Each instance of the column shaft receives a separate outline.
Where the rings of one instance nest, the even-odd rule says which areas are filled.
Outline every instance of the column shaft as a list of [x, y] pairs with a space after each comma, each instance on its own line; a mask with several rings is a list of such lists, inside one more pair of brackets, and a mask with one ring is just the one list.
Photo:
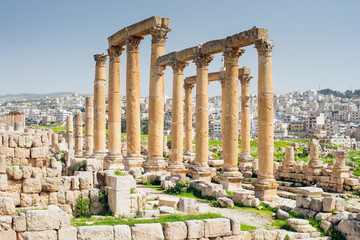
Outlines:
[[68, 144], [68, 148], [69, 150], [73, 150], [74, 148], [73, 130], [73, 115], [71, 114], [67, 116], [66, 121], [66, 140]]
[[185, 150], [184, 155], [193, 155], [193, 147], [192, 140], [193, 142], [192, 129], [193, 131], [192, 124], [192, 88], [195, 86], [192, 84], [190, 85], [188, 84], [184, 86], [185, 90]]
[[85, 120], [85, 151], [84, 155], [89, 156], [91, 156], [93, 153], [94, 141], [93, 137], [94, 135], [94, 114], [93, 97], [91, 96], [87, 97], [86, 96], [86, 101]]
[[103, 54], [98, 54], [93, 56], [96, 62], [95, 72], [94, 91], [94, 152], [93, 156], [97, 158], [103, 159], [105, 157], [106, 147], [106, 65], [107, 55]]
[[75, 115], [75, 156], [79, 156], [78, 157], [82, 156], [83, 140], [83, 127], [82, 129], [83, 123], [82, 118], [82, 114], [83, 113], [79, 112]]

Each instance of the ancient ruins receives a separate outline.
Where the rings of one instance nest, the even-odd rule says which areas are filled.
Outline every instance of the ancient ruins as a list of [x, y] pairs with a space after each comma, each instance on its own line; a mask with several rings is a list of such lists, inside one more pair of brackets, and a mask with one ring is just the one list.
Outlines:
[[[331, 239], [320, 232], [328, 234], [334, 228], [348, 239], [360, 239], [360, 205], [356, 203], [356, 197], [343, 191], [359, 191], [359, 178], [354, 176], [346, 164], [346, 150], [338, 149], [335, 153], [336, 162], [325, 166], [319, 155], [323, 151], [317, 138], [313, 135], [304, 149], [310, 154], [309, 162], [296, 161], [295, 154], [299, 151], [297, 143], [293, 143], [282, 150], [285, 157], [282, 163], [274, 162], [274, 125], [272, 62], [273, 41], [268, 39], [268, 30], [256, 27], [223, 38], [165, 54], [166, 37], [170, 31], [170, 19], [155, 16], [124, 28], [109, 37], [107, 53], [94, 54], [95, 68], [94, 95], [86, 98], [85, 112], [76, 111], [66, 119], [66, 132], [55, 132], [51, 129], [26, 128], [23, 113], [13, 112], [1, 118], [0, 139], [0, 239], [85, 239], [297, 239]], [[93, 223], [107, 218], [100, 214], [111, 214], [117, 219], [154, 219], [171, 214], [187, 215], [201, 213], [205, 203], [186, 197], [172, 197], [164, 194], [177, 190], [199, 193], [197, 197], [212, 200], [209, 204], [233, 208], [235, 214], [210, 219], [164, 222], [109, 225]], [[139, 53], [140, 45], [147, 35], [151, 35], [151, 54], [149, 86], [148, 133], [147, 146], [142, 146], [140, 115], [140, 85], [139, 67]], [[252, 78], [250, 69], [244, 66], [239, 68], [239, 60], [248, 46], [253, 46], [258, 53], [257, 106], [258, 129], [257, 136], [257, 157], [251, 155], [249, 86]], [[208, 84], [217, 81], [221, 87], [222, 148], [209, 147]], [[242, 230], [241, 225], [247, 223], [236, 208], [248, 207], [259, 211], [263, 208], [275, 210], [274, 215], [275, 220], [287, 220], [286, 229], [258, 229], [254, 231]], [[166, 66], [173, 70], [172, 87], [171, 146], [164, 132], [164, 91]], [[126, 113], [126, 137], [121, 134], [121, 100], [120, 57], [126, 48]], [[224, 71], [208, 73], [208, 68], [217, 53], [224, 57]], [[90, 218], [81, 226], [73, 225], [74, 217], [83, 215], [83, 211], [96, 218]], [[194, 62], [197, 76], [184, 77], [184, 69]], [[195, 118], [195, 134], [193, 137], [193, 115], [192, 90], [196, 87]], [[161, 185], [165, 192], [150, 193], [150, 185]], [[213, 151], [221, 152], [221, 159], [213, 159]], [[311, 225], [314, 219], [320, 221], [318, 228]]]

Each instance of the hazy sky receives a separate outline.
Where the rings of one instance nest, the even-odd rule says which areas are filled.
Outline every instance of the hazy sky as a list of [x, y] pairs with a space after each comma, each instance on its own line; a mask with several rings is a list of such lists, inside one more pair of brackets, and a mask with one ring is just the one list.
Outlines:
[[[94, 65], [93, 55], [107, 51], [107, 37], [127, 26], [152, 16], [171, 17], [170, 26], [172, 30], [168, 35], [165, 52], [168, 53], [197, 45], [211, 40], [218, 39], [244, 31], [256, 26], [269, 29], [269, 38], [274, 40], [273, 57], [273, 70], [274, 92], [279, 93], [301, 90], [327, 88], [342, 90], [360, 88], [360, 1], [356, 0], [308, 0], [296, 1], [282, 0], [265, 1], [237, 0], [229, 1], [197, 0], [167, 1], [145, 0], [124, 1], [116, 0], [63, 0], [59, 1], [39, 0], [2, 0], [0, 7], [0, 94], [29, 93], [46, 93], [64, 91], [75, 91], [81, 93], [93, 93]], [[140, 76], [142, 97], [148, 95], [150, 48], [151, 36], [147, 36], [140, 44]], [[246, 66], [251, 68], [254, 77], [251, 84], [251, 92], [256, 93], [257, 69], [257, 51], [250, 45], [239, 61], [239, 66]], [[165, 73], [165, 94], [172, 95], [172, 71], [169, 67]], [[217, 54], [208, 71], [218, 71], [223, 64], [221, 54]], [[122, 65], [122, 93], [125, 94], [125, 76], [126, 56], [125, 51], [121, 57]], [[220, 83], [214, 82], [209, 85], [209, 96], [220, 95]], [[195, 64], [191, 63], [184, 72], [185, 77], [195, 75]]]

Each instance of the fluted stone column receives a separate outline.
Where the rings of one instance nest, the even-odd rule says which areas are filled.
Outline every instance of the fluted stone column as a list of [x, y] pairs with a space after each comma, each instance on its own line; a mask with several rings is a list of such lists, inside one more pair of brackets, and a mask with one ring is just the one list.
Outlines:
[[192, 124], [192, 90], [194, 86], [193, 84], [186, 84], [185, 86], [184, 84], [185, 92], [185, 150], [184, 154], [187, 158], [192, 157], [194, 157], [193, 151], [193, 147], [192, 140], [193, 142], [192, 129], [193, 131]]
[[107, 55], [103, 54], [98, 54], [93, 56], [96, 62], [95, 72], [94, 91], [94, 150], [93, 157], [100, 159], [104, 159], [106, 155], [106, 65]]
[[127, 136], [127, 153], [126, 157], [123, 161], [124, 166], [126, 170], [131, 170], [136, 177], [140, 176], [143, 170], [142, 167], [143, 158], [142, 158], [140, 150], [140, 137], [141, 133], [140, 124], [140, 88], [139, 65], [139, 47], [140, 41], [144, 38], [140, 37], [132, 36], [128, 38], [126, 48], [127, 56], [126, 79], [126, 124]]
[[170, 30], [169, 28], [155, 27], [151, 27], [150, 32], [152, 37], [151, 52], [150, 73], [149, 96], [148, 130], [148, 157], [143, 165], [145, 172], [159, 173], [164, 171], [167, 165], [167, 161], [164, 161], [163, 154], [164, 121], [164, 67], [157, 64], [157, 61], [160, 56], [164, 55], [166, 36]]
[[172, 105], [172, 113], [171, 136], [171, 160], [170, 164], [167, 169], [172, 175], [179, 174], [183, 176], [187, 175], [185, 167], [183, 163], [183, 71], [187, 63], [183, 62], [176, 62], [171, 65], [173, 72], [173, 82]]
[[82, 156], [83, 140], [83, 127], [82, 129], [83, 123], [82, 118], [82, 114], [83, 113], [79, 112], [75, 115], [75, 157], [80, 157]]
[[93, 96], [88, 96], [90, 97], [86, 97], [86, 101], [85, 118], [85, 150], [84, 155], [88, 157], [92, 155], [93, 154], [94, 142], [94, 111], [93, 100]]
[[68, 145], [68, 150], [72, 150], [74, 149], [74, 145], [73, 128], [73, 115], [71, 114], [67, 116], [66, 121], [66, 141]]
[[269, 40], [261, 40], [256, 41], [255, 48], [257, 48], [258, 54], [258, 167], [259, 165], [258, 174], [258, 178], [252, 181], [252, 184], [255, 188], [255, 196], [261, 200], [268, 201], [278, 200], [277, 191], [278, 184], [276, 182], [273, 175], [273, 163], [274, 141], [274, 136], [273, 119], [274, 115], [273, 102], [273, 93], [272, 70], [272, 55], [273, 41]]
[[239, 78], [241, 85], [241, 153], [239, 157], [239, 169], [244, 170], [252, 167], [252, 163], [253, 159], [250, 154], [250, 133], [251, 129], [250, 114], [250, 98], [249, 89], [250, 81], [252, 77], [248, 75], [243, 75], [239, 77]]
[[195, 164], [191, 172], [193, 179], [198, 179], [203, 180], [209, 182], [211, 181], [211, 170], [208, 165], [208, 133], [209, 129], [208, 108], [208, 67], [209, 63], [213, 60], [212, 56], [200, 54], [197, 54], [194, 59], [194, 61], [197, 67], [196, 82], [196, 115], [195, 132], [196, 130], [195, 139]]
[[237, 190], [242, 189], [241, 182], [242, 175], [238, 170], [238, 136], [239, 108], [238, 75], [239, 75], [238, 68], [238, 59], [244, 51], [243, 49], [235, 48], [226, 48], [224, 51], [224, 58], [226, 70], [225, 71], [224, 87], [223, 103], [222, 109], [223, 113], [223, 122], [222, 126], [223, 130], [223, 147], [224, 159], [223, 174], [219, 179], [225, 190]]
[[108, 99], [108, 153], [105, 159], [104, 165], [104, 169], [124, 169], [122, 162], [123, 157], [121, 151], [121, 89], [120, 66], [120, 56], [123, 50], [122, 46], [113, 46], [108, 49], [109, 59], [110, 57], [109, 68], [109, 76]]

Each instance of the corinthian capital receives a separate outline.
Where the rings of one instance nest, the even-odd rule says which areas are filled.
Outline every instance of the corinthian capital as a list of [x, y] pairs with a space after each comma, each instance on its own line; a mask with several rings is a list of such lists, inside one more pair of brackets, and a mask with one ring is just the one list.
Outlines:
[[272, 56], [272, 49], [274, 45], [273, 41], [271, 40], [264, 39], [260, 39], [255, 42], [255, 47], [257, 50], [259, 55], [262, 56]]
[[199, 68], [208, 67], [209, 63], [215, 58], [213, 56], [201, 54], [196, 54], [193, 61], [196, 65], [198, 69]]
[[226, 64], [230, 63], [231, 64], [238, 64], [238, 60], [241, 55], [245, 52], [245, 49], [236, 48], [230, 47], [226, 47], [224, 51], [223, 52], [224, 59]]
[[176, 61], [168, 64], [172, 67], [174, 73], [183, 73], [184, 68], [189, 64], [186, 62], [180, 61]]
[[141, 41], [144, 38], [142, 37], [135, 36], [131, 36], [126, 40], [127, 50], [128, 51], [138, 51], [139, 49], [139, 45]]
[[250, 84], [250, 80], [254, 77], [247, 75], [240, 75], [239, 78], [241, 85], [248, 85]]
[[185, 91], [186, 90], [190, 90], [191, 91], [194, 86], [194, 84], [184, 84]]
[[113, 46], [108, 49], [109, 59], [110, 57], [110, 62], [120, 62], [120, 56], [122, 53], [124, 49], [122, 46]]
[[98, 54], [94, 55], [94, 59], [96, 62], [96, 66], [106, 66], [107, 56], [106, 54], [102, 53], [103, 54]]
[[166, 38], [167, 33], [171, 31], [171, 29], [167, 28], [157, 27], [153, 26], [155, 27], [150, 28], [150, 33], [152, 36], [152, 44], [160, 44], [165, 45], [165, 44], [167, 37]]

